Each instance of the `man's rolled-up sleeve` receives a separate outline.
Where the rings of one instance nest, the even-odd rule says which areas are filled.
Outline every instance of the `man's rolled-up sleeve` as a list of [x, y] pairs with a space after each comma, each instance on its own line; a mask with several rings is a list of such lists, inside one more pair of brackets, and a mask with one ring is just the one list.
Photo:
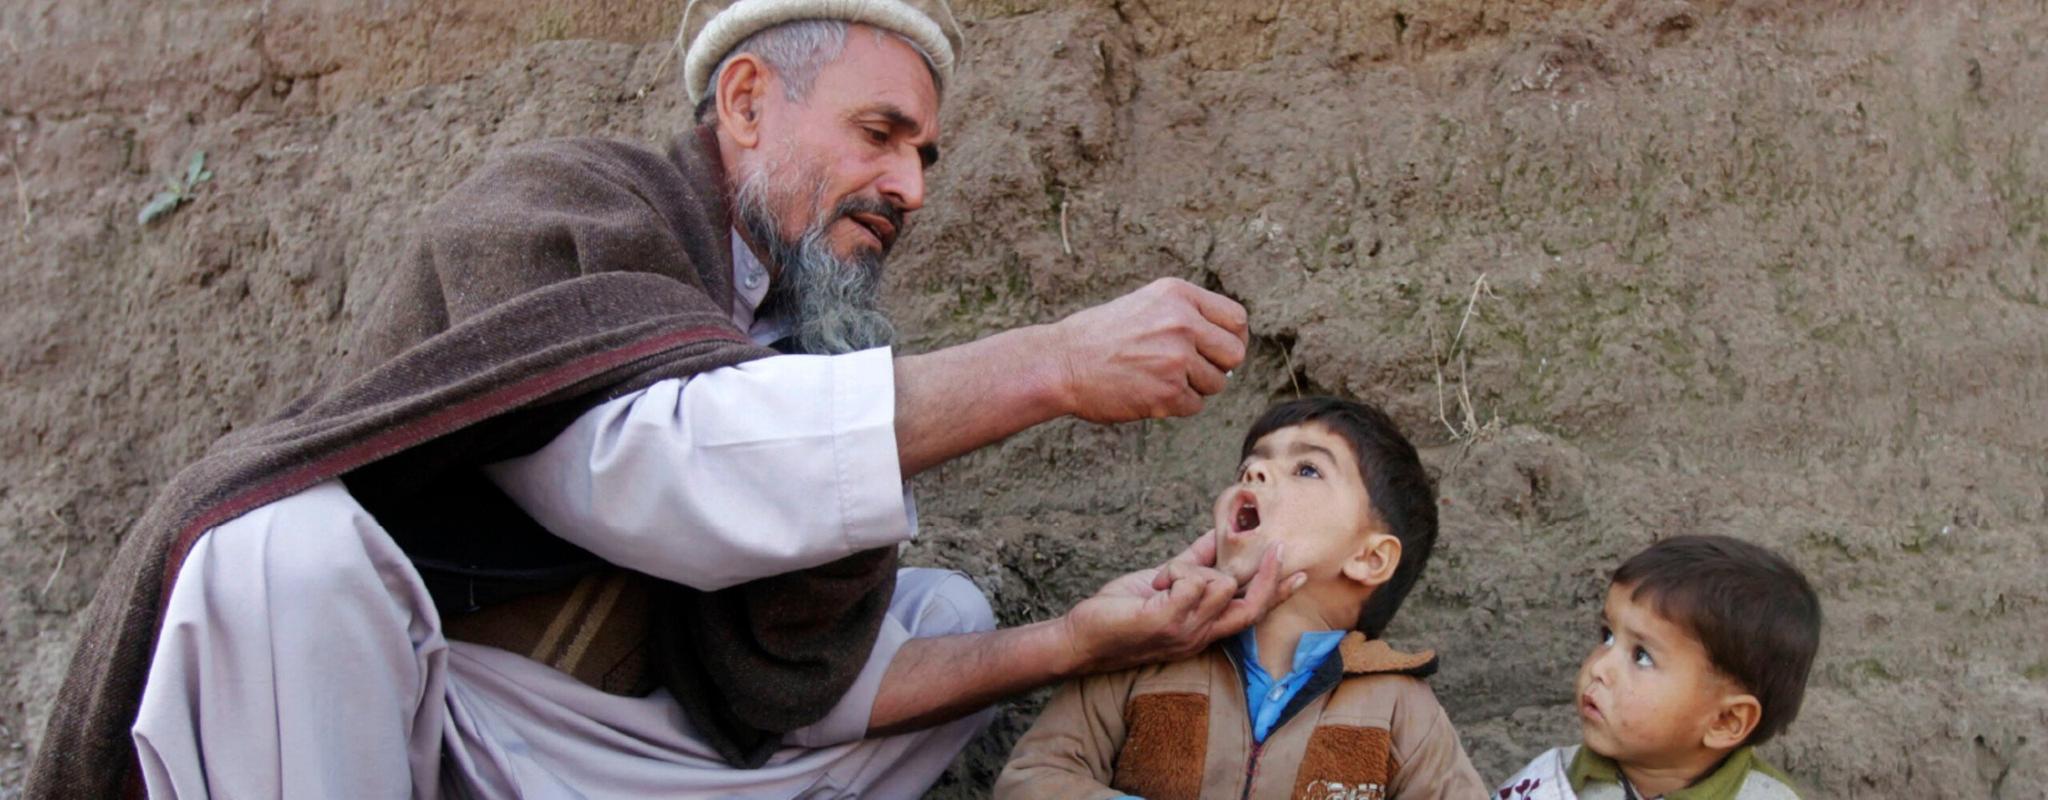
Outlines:
[[653, 385], [643, 391], [610, 401], [585, 413], [545, 447], [529, 455], [485, 468], [499, 487], [545, 528], [613, 563], [702, 590], [714, 590], [839, 559], [856, 552], [900, 543], [914, 536], [912, 509], [902, 481], [895, 439], [893, 363], [889, 349], [881, 348], [836, 356], [777, 356]]

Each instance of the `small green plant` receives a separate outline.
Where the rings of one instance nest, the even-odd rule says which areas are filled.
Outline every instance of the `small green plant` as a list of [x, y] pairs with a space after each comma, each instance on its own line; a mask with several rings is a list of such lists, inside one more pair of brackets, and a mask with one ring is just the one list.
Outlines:
[[159, 192], [141, 209], [137, 216], [138, 224], [146, 225], [152, 221], [170, 213], [189, 200], [199, 184], [209, 181], [214, 174], [205, 168], [206, 155], [204, 151], [194, 153], [188, 164], [182, 179], [174, 178], [167, 180], [167, 189]]

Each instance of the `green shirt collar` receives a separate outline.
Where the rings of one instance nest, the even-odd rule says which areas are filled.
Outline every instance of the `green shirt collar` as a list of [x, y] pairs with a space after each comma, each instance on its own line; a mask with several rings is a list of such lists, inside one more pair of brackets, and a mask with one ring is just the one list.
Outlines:
[[[1704, 778], [1685, 788], [1663, 796], [1665, 800], [1734, 800], [1743, 787], [1750, 771], [1757, 770], [1778, 777], [1779, 773], [1755, 754], [1753, 747], [1745, 746], [1730, 753], [1719, 766]], [[1620, 767], [1613, 760], [1597, 754], [1581, 745], [1567, 770], [1568, 779], [1575, 792], [1582, 792], [1589, 783], [1621, 783]]]

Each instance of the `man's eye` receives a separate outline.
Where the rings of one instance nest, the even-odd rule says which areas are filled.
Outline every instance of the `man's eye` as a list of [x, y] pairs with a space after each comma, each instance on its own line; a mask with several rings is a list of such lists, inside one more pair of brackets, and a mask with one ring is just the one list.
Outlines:
[[1607, 646], [1611, 646], [1614, 642], [1614, 637], [1613, 633], [1609, 627], [1603, 625], [1599, 627], [1599, 631], [1602, 645]]
[[1634, 662], [1639, 666], [1647, 668], [1655, 666], [1654, 661], [1648, 651], [1643, 648], [1637, 647], [1634, 652]]
[[1318, 479], [1322, 476], [1319, 470], [1313, 464], [1303, 463], [1298, 466], [1296, 470], [1296, 475], [1301, 477], [1314, 478]]
[[882, 129], [868, 127], [863, 129], [871, 142], [878, 145], [887, 143], [890, 138], [889, 132]]

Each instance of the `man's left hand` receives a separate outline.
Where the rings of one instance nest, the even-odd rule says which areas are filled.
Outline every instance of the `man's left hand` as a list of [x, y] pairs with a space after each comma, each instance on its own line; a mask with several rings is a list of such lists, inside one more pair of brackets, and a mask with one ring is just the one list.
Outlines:
[[1215, 568], [1216, 549], [1213, 530], [1161, 567], [1132, 572], [1111, 581], [1094, 595], [1078, 604], [1061, 620], [1073, 655], [1073, 673], [1093, 673], [1189, 657], [1202, 651], [1216, 640], [1244, 630], [1297, 590], [1307, 576], [1299, 573], [1280, 580], [1278, 547], [1269, 550], [1255, 574], [1244, 584]]

